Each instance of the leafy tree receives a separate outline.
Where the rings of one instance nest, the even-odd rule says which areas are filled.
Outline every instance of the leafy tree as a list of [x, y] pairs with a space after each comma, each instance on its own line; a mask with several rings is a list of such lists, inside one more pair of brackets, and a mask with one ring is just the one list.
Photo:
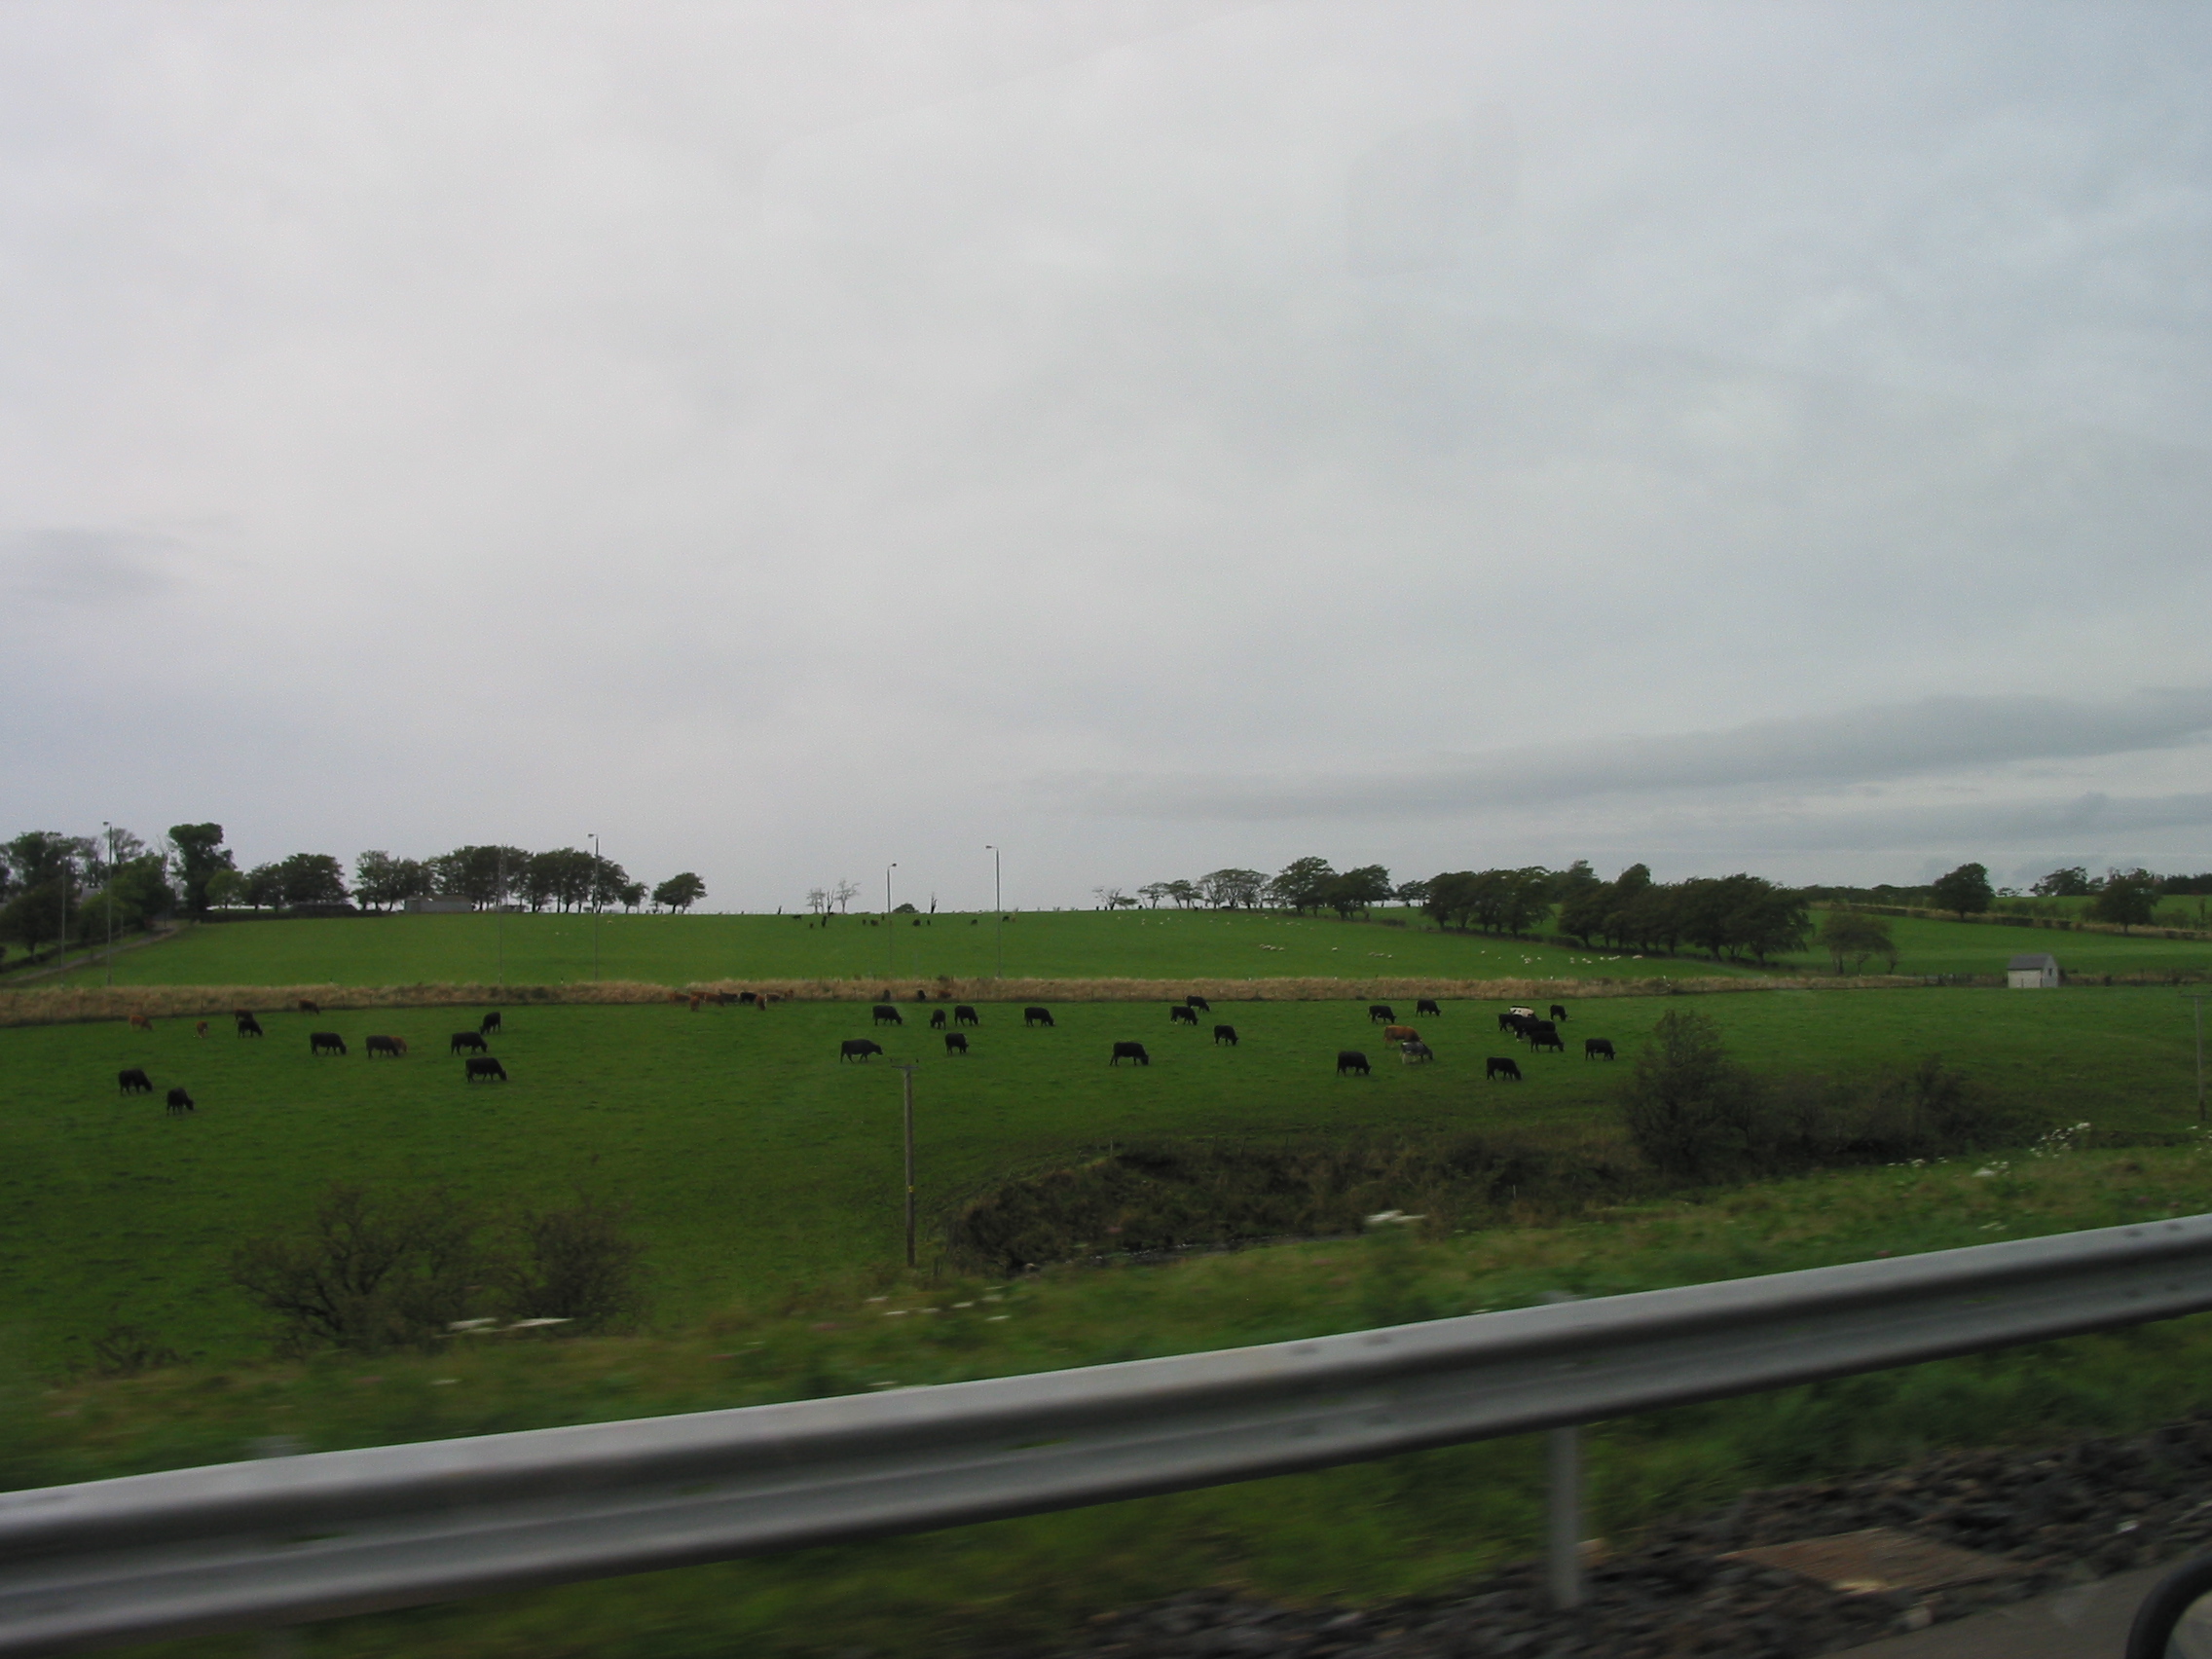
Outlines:
[[1869, 956], [1883, 956], [1894, 971], [1897, 953], [1888, 920], [1862, 911], [1831, 909], [1824, 917], [1820, 935], [1822, 946], [1829, 952], [1837, 975], [1845, 973], [1848, 960], [1851, 972], [1858, 972]]
[[1189, 880], [1177, 879], [1164, 884], [1166, 895], [1177, 906], [1186, 908], [1198, 903], [1201, 896], [1197, 884]]
[[2088, 909], [2093, 920], [2120, 925], [2124, 933], [2133, 926], [2151, 923], [2156, 913], [2158, 900], [2158, 883], [2157, 877], [2141, 867], [2131, 871], [2110, 870]]
[[41, 885], [18, 888], [13, 898], [0, 907], [0, 938], [19, 944], [34, 956], [43, 944], [61, 940], [69, 912], [69, 890], [58, 873], [54, 879]]
[[343, 866], [334, 856], [323, 854], [297, 853], [284, 859], [277, 867], [283, 903], [288, 907], [310, 904], [344, 903], [349, 896]]
[[1345, 871], [1326, 887], [1324, 902], [1346, 917], [1355, 909], [1363, 911], [1372, 906], [1389, 902], [1395, 893], [1387, 868], [1380, 865], [1371, 865]]
[[2031, 894], [2041, 897], [2078, 898], [2091, 896], [2096, 890], [2084, 866], [2070, 866], [2050, 872], [2033, 884], [2030, 889]]
[[185, 908], [195, 919], [205, 915], [208, 909], [207, 881], [217, 871], [235, 868], [234, 854], [223, 846], [224, 830], [218, 823], [171, 826], [167, 833]]
[[1201, 877], [1198, 885], [1206, 903], [1217, 908], [1256, 908], [1260, 903], [1270, 881], [1261, 871], [1235, 867], [1225, 867]]
[[1266, 893], [1277, 905], [1302, 914], [1308, 910], [1321, 908], [1324, 903], [1323, 890], [1336, 873], [1328, 860], [1317, 857], [1306, 857], [1294, 861], [1267, 883]]
[[1472, 871], [1441, 872], [1421, 885], [1426, 890], [1419, 903], [1422, 912], [1436, 921], [1440, 928], [1466, 927], [1474, 914], [1478, 900], [1478, 876]]
[[1426, 880], [1416, 878], [1399, 884], [1393, 896], [1399, 903], [1420, 908], [1424, 908], [1430, 896], [1430, 883]]
[[849, 878], [840, 878], [830, 892], [830, 900], [837, 905], [840, 914], [849, 914], [849, 903], [861, 891], [858, 883]]
[[[707, 891], [701, 878], [696, 873], [685, 871], [669, 878], [657, 886], [652, 893], [653, 903], [674, 912], [683, 912], [705, 896]], [[826, 903], [827, 896], [818, 890], [808, 896], [811, 905], [819, 899]]]
[[1955, 912], [1962, 921], [1970, 914], [1989, 911], [1995, 899], [1985, 866], [1977, 863], [1964, 864], [1932, 883], [1931, 892], [1937, 908]]
[[210, 907], [227, 908], [249, 903], [249, 884], [245, 875], [234, 868], [216, 870], [209, 877], [205, 887], [205, 895]]
[[1157, 908], [1161, 900], [1169, 896], [1169, 883], [1157, 881], [1145, 885], [1138, 890], [1138, 896], [1147, 903], [1149, 907]]
[[1645, 1159], [1662, 1172], [1695, 1179], [1725, 1172], [1744, 1163], [1756, 1154], [1760, 1100], [1756, 1082], [1725, 1054], [1717, 1022], [1708, 1015], [1678, 1011], [1660, 1015], [1649, 1041], [1639, 1050], [1622, 1100], [1628, 1134]]
[[633, 912], [645, 901], [648, 889], [645, 883], [641, 881], [631, 881], [624, 884], [619, 890], [618, 898], [626, 912]]
[[1557, 872], [1552, 879], [1550, 896], [1552, 903], [1563, 908], [1581, 895], [1601, 890], [1604, 885], [1592, 868], [1588, 861], [1577, 859], [1565, 870]]
[[353, 893], [363, 904], [386, 910], [410, 899], [427, 896], [433, 889], [429, 870], [422, 861], [396, 858], [384, 851], [367, 851], [356, 857]]
[[178, 900], [168, 883], [166, 862], [163, 855], [141, 851], [137, 856], [107, 867], [99, 890], [87, 898], [81, 908], [86, 938], [104, 936], [111, 928], [118, 933], [142, 928], [153, 918], [170, 913]]
[[435, 892], [444, 897], [462, 898], [481, 907], [498, 904], [525, 887], [524, 873], [532, 857], [525, 849], [495, 844], [468, 844], [427, 861], [427, 870]]
[[283, 880], [280, 866], [273, 862], [256, 866], [246, 873], [244, 897], [249, 906], [257, 910], [265, 905], [275, 908], [280, 908], [284, 902]]

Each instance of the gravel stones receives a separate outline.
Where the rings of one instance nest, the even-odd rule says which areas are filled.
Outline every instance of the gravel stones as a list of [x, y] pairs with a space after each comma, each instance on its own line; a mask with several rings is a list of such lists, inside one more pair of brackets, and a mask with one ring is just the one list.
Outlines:
[[[1899, 1471], [1748, 1493], [1724, 1512], [1654, 1525], [1635, 1546], [1590, 1567], [1588, 1605], [1566, 1615], [1549, 1608], [1540, 1562], [1517, 1562], [1450, 1595], [1361, 1608], [1293, 1608], [1211, 1588], [1091, 1620], [1091, 1637], [1056, 1659], [1567, 1659], [1603, 1655], [1609, 1659], [1788, 1659], [1832, 1652], [1893, 1634], [2185, 1554], [2212, 1538], [2212, 1415], [2202, 1415], [2131, 1438], [2097, 1438], [2045, 1450], [1948, 1452]], [[1825, 1538], [1873, 1528], [2005, 1560], [2009, 1569], [2003, 1577], [1928, 1592], [1839, 1593], [1797, 1574], [1728, 1556], [1737, 1551]]]

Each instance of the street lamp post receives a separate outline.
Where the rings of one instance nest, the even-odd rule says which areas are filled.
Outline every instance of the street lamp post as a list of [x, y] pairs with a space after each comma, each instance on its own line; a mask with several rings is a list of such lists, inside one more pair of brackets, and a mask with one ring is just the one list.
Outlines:
[[112, 824], [102, 821], [108, 851], [106, 889], [104, 906], [106, 913], [106, 951], [105, 983], [110, 988], [113, 983], [113, 967], [112, 963], [114, 921], [114, 901], [113, 884], [115, 876], [116, 853], [115, 835]]
[[593, 951], [593, 977], [595, 982], [600, 978], [600, 953], [599, 923], [601, 907], [599, 897], [602, 861], [600, 851], [600, 836], [595, 832], [591, 835], [594, 845], [592, 876], [592, 893], [594, 904], [594, 923], [592, 932]]
[[985, 849], [994, 852], [994, 924], [997, 961], [996, 977], [1004, 979], [1003, 925], [1004, 919], [1000, 849], [994, 844], [987, 844]]
[[896, 937], [893, 927], [892, 909], [893, 898], [893, 881], [892, 872], [898, 865], [894, 862], [886, 866], [886, 893], [883, 921], [887, 936], [887, 972], [895, 976], [895, 944]]
[[504, 859], [504, 847], [497, 854], [497, 889], [495, 901], [497, 949], [498, 955], [498, 982], [503, 989], [504, 974], [503, 931], [507, 886]]

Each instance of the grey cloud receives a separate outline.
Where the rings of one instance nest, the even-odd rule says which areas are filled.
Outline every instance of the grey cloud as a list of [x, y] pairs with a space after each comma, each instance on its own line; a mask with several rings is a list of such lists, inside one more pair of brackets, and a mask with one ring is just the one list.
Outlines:
[[[2079, 846], [2084, 837], [2147, 836], [2165, 830], [2202, 830], [2212, 826], [2212, 793], [2117, 798], [2099, 791], [2066, 798], [1911, 805], [1791, 816], [1766, 814], [1735, 818], [1725, 830], [1711, 823], [1658, 828], [1657, 840], [1710, 844], [1718, 832], [1746, 853], [1848, 852], [1897, 851], [1939, 847], [1954, 849], [1954, 857], [1984, 856], [1996, 849]], [[2053, 853], [2046, 868], [2069, 861]]]
[[1940, 696], [1815, 716], [1758, 721], [1716, 731], [1564, 744], [1451, 758], [1419, 770], [1245, 776], [1095, 774], [1043, 781], [1043, 787], [1095, 811], [1172, 818], [1256, 819], [1464, 813], [1487, 808], [1518, 808], [1602, 796], [1752, 788], [1833, 787], [2023, 761], [2077, 759], [2184, 745], [2212, 730], [2212, 687], [2146, 690], [2113, 703], [2090, 704], [2039, 696]]
[[153, 598], [168, 589], [174, 581], [170, 566], [179, 547], [171, 538], [129, 531], [79, 528], [54, 528], [17, 534], [0, 540], [0, 582], [15, 596], [68, 606], [93, 608]]

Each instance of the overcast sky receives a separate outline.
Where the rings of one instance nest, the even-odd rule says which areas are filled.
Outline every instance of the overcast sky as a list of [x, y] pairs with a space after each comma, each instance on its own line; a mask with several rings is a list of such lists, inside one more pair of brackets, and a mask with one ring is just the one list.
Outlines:
[[0, 831], [219, 820], [245, 864], [296, 851], [432, 853], [464, 841], [604, 845], [640, 877], [698, 869], [717, 908], [773, 908], [839, 876], [955, 907], [990, 903], [988, 841], [1005, 847], [1009, 904], [1088, 903], [1089, 889], [1318, 855], [1411, 874], [1530, 862], [1816, 880], [1912, 880], [1971, 858], [2016, 881], [2065, 863], [2212, 868], [2212, 13], [2190, 5], [1237, 3], [1234, 0], [796, 0], [790, 4], [13, 4], [0, 19]]

